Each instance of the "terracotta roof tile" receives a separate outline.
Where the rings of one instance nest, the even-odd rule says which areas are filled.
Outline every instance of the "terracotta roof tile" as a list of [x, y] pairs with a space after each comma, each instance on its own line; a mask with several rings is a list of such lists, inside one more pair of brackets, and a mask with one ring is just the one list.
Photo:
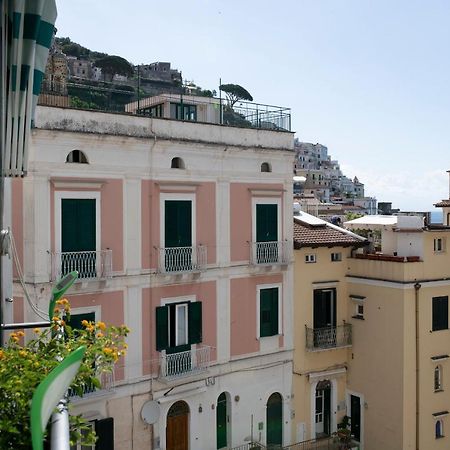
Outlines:
[[326, 224], [311, 226], [294, 219], [294, 227], [293, 231], [294, 239], [294, 248], [297, 249], [304, 247], [331, 246], [362, 246], [366, 245], [366, 242], [343, 231], [340, 231]]
[[440, 202], [437, 203], [433, 206], [440, 207], [450, 207], [450, 199], [445, 199]]

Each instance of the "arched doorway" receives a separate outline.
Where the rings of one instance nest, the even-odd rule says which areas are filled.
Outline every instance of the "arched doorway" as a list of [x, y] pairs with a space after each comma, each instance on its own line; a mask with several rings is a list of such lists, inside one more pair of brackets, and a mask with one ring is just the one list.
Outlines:
[[167, 414], [166, 437], [166, 450], [188, 450], [189, 446], [188, 444], [189, 440], [189, 407], [185, 401], [179, 401], [172, 405]]
[[278, 393], [273, 393], [269, 398], [267, 402], [266, 415], [267, 430], [266, 443], [268, 448], [273, 449], [277, 448], [281, 448], [282, 444], [282, 430], [283, 426], [282, 409], [282, 396]]
[[217, 402], [216, 413], [216, 431], [217, 449], [228, 448], [229, 440], [230, 440], [229, 433], [229, 421], [228, 419], [230, 415], [229, 410], [229, 404], [228, 395], [224, 392], [219, 395]]
[[316, 437], [320, 437], [329, 436], [331, 432], [331, 384], [329, 380], [323, 380], [318, 383], [316, 387], [315, 398], [315, 423]]

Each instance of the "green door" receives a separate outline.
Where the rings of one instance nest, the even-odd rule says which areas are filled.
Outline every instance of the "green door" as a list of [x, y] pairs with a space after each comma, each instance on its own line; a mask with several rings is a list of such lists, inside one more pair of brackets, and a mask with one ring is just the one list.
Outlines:
[[282, 444], [282, 399], [280, 393], [273, 393], [269, 398], [267, 404], [267, 409], [266, 413], [267, 417], [267, 449], [276, 449], [281, 448]]
[[165, 250], [165, 268], [167, 272], [178, 272], [192, 270], [192, 202], [183, 200], [167, 200], [165, 203], [165, 240], [164, 244]]
[[227, 399], [225, 393], [221, 393], [218, 398], [216, 412], [216, 419], [217, 449], [227, 448]]
[[256, 204], [256, 242], [269, 242], [278, 240], [277, 208], [277, 204]]
[[61, 235], [61, 277], [74, 270], [79, 271], [79, 278], [95, 278], [96, 274], [96, 199], [62, 199]]

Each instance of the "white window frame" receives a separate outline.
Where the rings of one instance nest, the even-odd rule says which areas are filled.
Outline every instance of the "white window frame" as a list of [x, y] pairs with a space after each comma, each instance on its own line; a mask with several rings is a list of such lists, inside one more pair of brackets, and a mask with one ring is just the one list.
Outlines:
[[[359, 318], [364, 318], [364, 304], [363, 302], [355, 302], [355, 316]], [[363, 308], [362, 314], [359, 310], [360, 306], [361, 307]]]
[[256, 209], [258, 204], [277, 204], [277, 243], [283, 240], [282, 234], [281, 221], [281, 212], [282, 202], [281, 204], [282, 199], [279, 197], [269, 197], [265, 198], [254, 197], [252, 200], [252, 242], [256, 242], [257, 231], [256, 214]]
[[54, 204], [55, 236], [55, 253], [61, 253], [62, 245], [62, 199], [94, 199], [96, 207], [96, 251], [101, 251], [101, 193], [98, 191], [55, 191], [54, 198], [55, 206]]
[[192, 235], [191, 237], [192, 247], [196, 247], [196, 235], [197, 237], [196, 228], [196, 194], [178, 193], [161, 193], [160, 196], [160, 249], [165, 248], [165, 201], [168, 200], [191, 201], [191, 225]]
[[95, 305], [93, 306], [81, 307], [71, 308], [70, 312], [72, 316], [75, 315], [93, 313], [95, 314], [95, 321], [97, 322], [101, 320], [101, 306], [99, 305]]
[[342, 262], [342, 252], [332, 252], [331, 255], [331, 262]]
[[[283, 334], [282, 323], [283, 323], [282, 316], [282, 310], [283, 312], [282, 303], [282, 283], [277, 283], [273, 284], [267, 284], [257, 285], [256, 300], [256, 306], [257, 304], [256, 313], [256, 319], [257, 329], [256, 331], [257, 339], [269, 339]], [[278, 333], [272, 336], [268, 336], [262, 337], [260, 335], [260, 291], [266, 289], [270, 289], [272, 288], [278, 288]]]
[[[435, 430], [434, 429], [435, 439], [440, 439], [445, 437], [444, 430], [444, 426], [443, 419], [441, 418], [437, 418], [434, 424]], [[436, 436], [436, 426], [439, 421], [440, 425], [440, 436]]]
[[317, 255], [314, 253], [310, 253], [312, 254], [306, 254], [305, 257], [305, 263], [309, 264], [312, 263], [316, 263], [317, 261]]
[[[175, 327], [176, 325], [175, 332], [175, 345], [177, 346], [184, 345], [188, 345], [188, 325], [189, 321], [188, 312], [188, 303], [183, 303], [175, 305], [175, 321], [176, 319]], [[180, 328], [180, 321], [178, 315], [180, 309], [185, 309], [184, 322], [184, 336], [180, 336], [179, 330]], [[180, 340], [184, 340], [184, 343], [181, 343]], [[169, 321], [169, 328], [170, 326], [170, 319]], [[185, 339], [179, 339], [183, 337]]]
[[445, 252], [445, 239], [441, 237], [442, 238], [434, 238], [434, 252], [437, 253], [441, 253]]
[[[442, 381], [443, 377], [443, 369], [442, 365], [438, 364], [434, 367], [433, 378], [434, 392], [442, 392], [443, 390], [443, 385]], [[438, 372], [438, 386], [436, 389], [436, 384], [435, 380], [436, 372]]]
[[[188, 329], [189, 323], [189, 318], [188, 303], [192, 303], [198, 301], [195, 295], [190, 295], [186, 296], [174, 297], [166, 298], [162, 298], [159, 306], [166, 306], [175, 303], [179, 303], [179, 305], [176, 305], [176, 311], [180, 307], [186, 306], [185, 324], [186, 328], [186, 338], [187, 344], [179, 344], [178, 328], [176, 328], [175, 333], [175, 346], [182, 345], [188, 345], [189, 339]], [[170, 316], [168, 319], [168, 339], [170, 342], [170, 329], [171, 325], [170, 320]], [[177, 318], [177, 311], [175, 315]]]

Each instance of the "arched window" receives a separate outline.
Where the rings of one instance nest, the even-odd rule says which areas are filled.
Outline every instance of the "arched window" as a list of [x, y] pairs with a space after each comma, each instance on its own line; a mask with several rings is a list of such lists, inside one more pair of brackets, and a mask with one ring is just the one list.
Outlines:
[[442, 420], [437, 420], [435, 424], [435, 439], [444, 437], [443, 430], [443, 424]]
[[184, 169], [185, 169], [185, 165], [183, 159], [182, 159], [178, 157], [174, 157], [171, 161], [171, 168]]
[[439, 365], [435, 367], [434, 372], [434, 390], [436, 391], [440, 391], [443, 389], [442, 384], [442, 366]]
[[271, 165], [267, 162], [263, 162], [261, 165], [261, 172], [269, 172], [273, 171], [271, 169]]
[[66, 162], [69, 163], [75, 163], [88, 164], [88, 161], [86, 155], [80, 150], [73, 150], [67, 155]]
[[283, 434], [282, 400], [282, 396], [277, 392], [272, 394], [269, 398], [267, 402], [266, 409], [266, 441], [269, 448], [272, 445], [281, 447], [283, 440], [282, 438]]

